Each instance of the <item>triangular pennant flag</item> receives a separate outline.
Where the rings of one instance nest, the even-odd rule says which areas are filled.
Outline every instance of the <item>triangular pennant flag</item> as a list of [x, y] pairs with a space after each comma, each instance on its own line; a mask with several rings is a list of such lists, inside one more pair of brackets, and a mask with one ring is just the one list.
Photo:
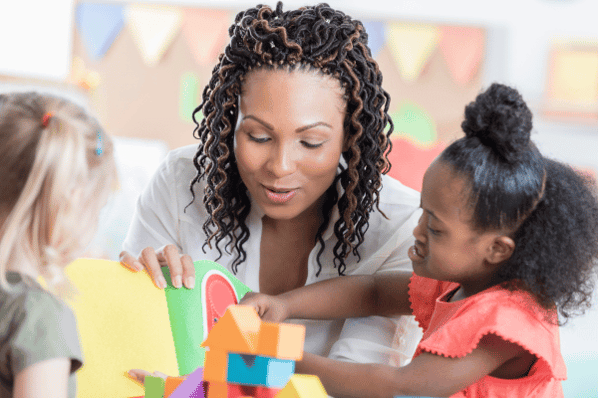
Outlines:
[[153, 66], [157, 64], [166, 50], [174, 39], [180, 28], [182, 20], [182, 12], [177, 8], [158, 5], [129, 5], [126, 11], [127, 22], [144, 61], [149, 66]]
[[368, 45], [372, 53], [372, 57], [376, 57], [379, 53], [385, 43], [385, 30], [384, 23], [379, 21], [363, 21], [363, 24], [368, 35]]
[[123, 8], [121, 5], [88, 3], [82, 3], [77, 6], [76, 13], [76, 25], [86, 48], [92, 58], [97, 59], [103, 57], [114, 41], [122, 29], [124, 23], [123, 12]]
[[206, 65], [214, 62], [225, 47], [228, 37], [228, 30], [230, 23], [229, 11], [220, 10], [196, 9], [186, 9], [184, 14], [183, 33], [193, 56], [200, 65]]
[[448, 66], [452, 76], [457, 83], [464, 85], [470, 81], [477, 71], [483, 57], [484, 51], [484, 32], [481, 28], [464, 27], [446, 26], [441, 28], [441, 36], [439, 44], [440, 49]]
[[391, 115], [394, 125], [394, 130], [392, 135], [395, 137], [402, 137], [411, 141], [415, 144], [421, 147], [428, 147], [436, 141], [436, 127], [433, 119], [425, 110], [413, 102], [405, 101], [401, 105], [398, 111]]
[[387, 41], [391, 47], [394, 58], [398, 65], [399, 70], [404, 80], [408, 82], [414, 82], [419, 76], [428, 59], [436, 48], [439, 38], [439, 28], [433, 25], [410, 23], [389, 23], [386, 30]]

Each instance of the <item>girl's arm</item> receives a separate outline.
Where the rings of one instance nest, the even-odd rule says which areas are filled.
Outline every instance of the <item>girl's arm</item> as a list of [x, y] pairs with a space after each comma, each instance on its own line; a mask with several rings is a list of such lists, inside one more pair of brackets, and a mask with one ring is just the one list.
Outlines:
[[477, 348], [463, 358], [450, 358], [428, 353], [424, 353], [415, 358], [410, 364], [400, 368], [377, 364], [360, 364], [333, 360], [304, 352], [303, 360], [296, 363], [296, 373], [314, 374], [319, 377], [329, 395], [339, 397], [390, 398], [403, 395], [414, 396], [446, 397], [461, 391], [481, 378], [493, 372], [508, 361], [526, 353], [524, 349], [516, 344], [505, 341], [493, 334], [482, 337]]
[[60, 358], [54, 358], [38, 362], [24, 369], [16, 375], [13, 390], [13, 398], [68, 398], [68, 380], [71, 368], [71, 362], [70, 358], [62, 357]]
[[408, 293], [408, 286], [412, 271], [399, 271], [370, 275], [348, 276], [338, 277], [312, 284], [275, 296], [248, 293], [239, 304], [252, 306], [256, 309], [261, 318], [267, 321], [279, 322], [288, 318], [311, 319], [330, 319], [360, 317], [375, 315], [389, 316], [394, 315], [411, 315], [411, 311]]

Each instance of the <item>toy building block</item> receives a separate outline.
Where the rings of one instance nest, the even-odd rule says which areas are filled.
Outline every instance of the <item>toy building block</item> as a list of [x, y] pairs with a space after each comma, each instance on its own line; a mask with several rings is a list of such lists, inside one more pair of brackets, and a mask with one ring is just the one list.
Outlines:
[[206, 394], [206, 398], [228, 398], [228, 386], [226, 382], [217, 382], [209, 381], [207, 383]]
[[312, 375], [294, 374], [286, 385], [274, 398], [329, 398], [321, 382], [317, 376]]
[[276, 358], [285, 359], [301, 360], [302, 358], [305, 335], [305, 326], [301, 325], [282, 323], [263, 322], [261, 325], [258, 340], [257, 354]]
[[205, 398], [205, 393], [203, 381], [203, 367], [198, 367], [194, 372], [187, 376], [183, 382], [173, 391], [169, 398]]
[[149, 376], [145, 376], [144, 382], [145, 392], [145, 398], [163, 398], [164, 394], [165, 386], [165, 380], [159, 377]]
[[222, 382], [226, 383], [227, 379], [227, 374], [228, 352], [224, 350], [220, 349], [211, 349], [205, 353], [205, 361], [203, 373], [203, 380], [211, 382]]
[[164, 394], [164, 398], [169, 398], [171, 395], [176, 389], [185, 379], [184, 377], [168, 377], [165, 382]]
[[236, 353], [228, 353], [227, 376], [226, 380], [230, 383], [270, 387], [276, 387], [283, 388], [295, 371], [295, 361], [268, 357], [264, 356], [252, 356], [253, 362], [249, 367], [244, 357], [248, 356]]
[[229, 307], [224, 314], [213, 327], [205, 341], [200, 346], [222, 350], [229, 352], [235, 352], [249, 354], [255, 354], [257, 349], [257, 341], [260, 328], [262, 322], [254, 308], [242, 305], [234, 305]]
[[257, 386], [256, 385], [255, 390], [253, 397], [256, 398], [275, 398], [275, 397], [281, 389], [282, 388], [269, 387], [261, 386]]

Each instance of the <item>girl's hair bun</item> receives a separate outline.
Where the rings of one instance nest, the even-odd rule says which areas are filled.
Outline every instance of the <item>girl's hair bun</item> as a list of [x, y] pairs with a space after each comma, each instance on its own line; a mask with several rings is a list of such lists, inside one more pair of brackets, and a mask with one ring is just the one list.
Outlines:
[[506, 161], [510, 163], [518, 160], [520, 154], [524, 153], [529, 147], [532, 124], [532, 114], [519, 93], [516, 89], [500, 84], [494, 83], [487, 90], [476, 97], [475, 101], [468, 104], [465, 110], [465, 119], [461, 125], [467, 139], [477, 138], [484, 145], [491, 148]]

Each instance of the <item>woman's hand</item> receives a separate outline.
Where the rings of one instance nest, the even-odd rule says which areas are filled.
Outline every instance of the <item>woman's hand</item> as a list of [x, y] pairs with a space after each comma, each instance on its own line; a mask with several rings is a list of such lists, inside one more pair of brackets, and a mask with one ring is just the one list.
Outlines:
[[153, 247], [148, 247], [142, 250], [141, 254], [138, 259], [126, 251], [120, 252], [120, 262], [129, 269], [136, 272], [145, 269], [150, 275], [153, 281], [158, 288], [164, 289], [167, 285], [161, 270], [161, 266], [167, 266], [170, 271], [173, 287], [180, 288], [183, 284], [187, 288], [192, 289], [195, 284], [195, 269], [191, 257], [185, 254], [181, 255], [175, 245], [171, 244], [155, 251]]
[[272, 296], [260, 293], [256, 293], [248, 292], [239, 303], [241, 305], [245, 305], [253, 307], [255, 309], [262, 320], [272, 322], [281, 322], [287, 319], [289, 315], [288, 309], [283, 300], [277, 296]]

